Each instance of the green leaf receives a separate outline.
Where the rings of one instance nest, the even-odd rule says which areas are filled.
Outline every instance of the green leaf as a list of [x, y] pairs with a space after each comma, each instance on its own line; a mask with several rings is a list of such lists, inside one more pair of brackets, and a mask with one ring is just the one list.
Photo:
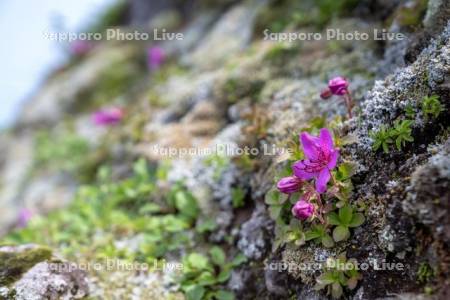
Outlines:
[[231, 265], [234, 267], [238, 266], [246, 262], [247, 262], [247, 260], [246, 256], [241, 253], [240, 253], [232, 260]]
[[227, 281], [230, 278], [231, 274], [231, 270], [228, 266], [221, 271], [217, 277], [217, 281], [221, 283], [223, 283]]
[[204, 272], [202, 272], [198, 278], [196, 280], [199, 285], [206, 286], [214, 285], [216, 282], [216, 278], [208, 271]]
[[341, 224], [340, 220], [338, 216], [335, 212], [332, 212], [328, 214], [327, 219], [328, 223], [332, 225], [339, 225]]
[[278, 218], [280, 215], [282, 208], [282, 206], [270, 206], [269, 209], [269, 213], [270, 217], [274, 220], [278, 219]]
[[321, 238], [321, 242], [324, 247], [330, 248], [334, 246], [334, 242], [332, 238], [327, 234], [328, 235], [326, 235]]
[[338, 299], [342, 296], [343, 292], [342, 286], [337, 282], [336, 282], [332, 284], [331, 293], [331, 294], [334, 299]]
[[321, 284], [322, 285], [328, 285], [333, 283], [337, 281], [337, 280], [332, 272], [326, 272], [321, 275], [316, 279], [317, 283]]
[[321, 236], [320, 232], [314, 231], [315, 230], [310, 230], [305, 233], [305, 240], [307, 241], [318, 238]]
[[347, 227], [342, 226], [338, 226], [334, 228], [333, 233], [333, 237], [334, 241], [338, 242], [344, 240], [348, 239], [348, 238], [350, 235], [350, 233]]
[[185, 292], [187, 300], [201, 300], [203, 296], [205, 293], [205, 289], [203, 286], [197, 285], [193, 285], [186, 288]]
[[355, 213], [357, 214], [353, 214], [353, 216], [351, 222], [349, 223], [349, 227], [357, 227], [364, 223], [365, 219], [363, 214], [359, 213]]
[[211, 259], [214, 264], [218, 266], [221, 266], [225, 264], [226, 258], [224, 251], [219, 247], [215, 246], [211, 248], [209, 252], [211, 256]]
[[201, 269], [199, 270], [207, 269], [209, 266], [209, 262], [208, 258], [198, 253], [191, 253], [188, 257], [187, 259], [190, 266], [196, 269]]
[[353, 210], [351, 206], [347, 205], [339, 209], [339, 219], [341, 223], [341, 225], [348, 225], [352, 219], [352, 214]]
[[244, 203], [245, 197], [245, 192], [243, 189], [239, 188], [233, 188], [231, 192], [232, 200], [232, 204], [233, 208], [239, 208], [243, 206], [244, 206], [245, 202]]
[[176, 208], [180, 211], [181, 214], [187, 216], [191, 218], [196, 218], [198, 214], [199, 210], [195, 199], [190, 193], [183, 191], [178, 191], [175, 195], [175, 204]]
[[219, 290], [216, 294], [215, 296], [217, 299], [218, 300], [234, 300], [235, 298], [235, 297], [234, 293], [227, 291], [223, 290]]

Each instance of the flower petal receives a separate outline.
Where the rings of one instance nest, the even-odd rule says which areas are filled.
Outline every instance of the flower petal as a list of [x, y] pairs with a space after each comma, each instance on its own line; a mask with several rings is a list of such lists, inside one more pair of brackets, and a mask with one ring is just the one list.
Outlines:
[[312, 160], [316, 160], [318, 157], [318, 151], [317, 147], [319, 146], [319, 138], [313, 136], [306, 132], [302, 132], [300, 136], [300, 138], [303, 148], [304, 153], [307, 158]]
[[336, 167], [337, 161], [339, 157], [339, 150], [333, 150], [330, 154], [330, 159], [327, 165], [328, 169], [331, 170]]
[[327, 188], [327, 184], [331, 177], [330, 171], [327, 169], [323, 169], [319, 174], [319, 175], [316, 180], [316, 188], [317, 192], [322, 193], [324, 193], [325, 192]]
[[317, 176], [319, 174], [316, 172], [308, 172], [304, 170], [304, 160], [296, 162], [292, 165], [292, 169], [295, 176], [303, 180], [308, 180]]
[[332, 150], [333, 146], [333, 141], [332, 136], [330, 132], [327, 128], [322, 128], [320, 131], [319, 140], [320, 138], [320, 146], [323, 148], [327, 149], [329, 153]]

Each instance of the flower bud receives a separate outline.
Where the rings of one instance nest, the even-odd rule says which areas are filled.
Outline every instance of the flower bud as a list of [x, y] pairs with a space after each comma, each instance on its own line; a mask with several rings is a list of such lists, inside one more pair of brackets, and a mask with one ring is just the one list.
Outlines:
[[326, 99], [330, 98], [333, 94], [329, 88], [325, 88], [327, 89], [322, 90], [320, 94], [320, 97], [325, 100]]
[[277, 187], [280, 192], [287, 194], [291, 194], [296, 192], [299, 191], [302, 185], [302, 180], [295, 176], [288, 176], [290, 177], [285, 177], [280, 180], [277, 184]]
[[301, 199], [293, 206], [292, 210], [292, 214], [297, 218], [302, 220], [306, 220], [314, 214], [314, 206], [310, 203], [302, 199]]
[[347, 89], [349, 84], [347, 80], [343, 77], [339, 76], [334, 78], [329, 81], [328, 86], [332, 94], [341, 96], [346, 94], [348, 91]]

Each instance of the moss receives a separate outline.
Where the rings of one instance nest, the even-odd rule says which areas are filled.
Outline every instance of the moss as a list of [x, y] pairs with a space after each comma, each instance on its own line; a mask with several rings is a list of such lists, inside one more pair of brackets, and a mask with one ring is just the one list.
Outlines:
[[47, 260], [51, 258], [52, 254], [51, 249], [44, 247], [38, 246], [34, 246], [30, 248], [26, 248], [21, 251], [14, 251], [8, 252], [0, 250], [0, 285], [8, 285], [13, 282], [20, 278], [21, 275], [27, 271], [32, 267], [38, 263]]
[[259, 80], [246, 80], [243, 78], [236, 78], [232, 77], [227, 80], [221, 89], [221, 93], [225, 98], [228, 103], [235, 103], [243, 99], [248, 97], [254, 101], [258, 100], [261, 91], [264, 85], [264, 82]]
[[340, 1], [332, 0], [299, 1], [291, 0], [274, 0], [259, 12], [255, 26], [255, 35], [261, 35], [266, 28], [273, 32], [278, 32], [282, 31], [289, 26], [299, 27], [304, 26], [312, 26], [318, 28], [323, 28], [334, 17], [344, 16], [349, 14], [358, 4], [358, 0], [344, 0]]
[[412, 5], [408, 6], [402, 6], [397, 10], [396, 14], [396, 18], [401, 26], [418, 26], [421, 24], [427, 8], [428, 0], [416, 0]]

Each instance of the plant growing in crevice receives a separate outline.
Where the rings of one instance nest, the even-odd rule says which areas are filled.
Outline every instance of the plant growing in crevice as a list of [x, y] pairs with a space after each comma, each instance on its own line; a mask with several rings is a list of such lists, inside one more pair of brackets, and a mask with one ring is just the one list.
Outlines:
[[443, 106], [439, 100], [439, 96], [435, 95], [431, 95], [433, 96], [428, 96], [424, 98], [421, 104], [421, 108], [426, 120], [429, 120], [432, 116], [432, 118], [436, 118], [444, 111], [444, 107]]
[[394, 122], [394, 127], [391, 131], [391, 135], [395, 142], [397, 149], [400, 150], [405, 146], [406, 142], [413, 142], [414, 140], [412, 136], [411, 137], [412, 128], [411, 130], [412, 121], [410, 120], [398, 120]]
[[[269, 192], [266, 196], [266, 202], [269, 206], [269, 214], [276, 222], [276, 240], [274, 246], [276, 248], [285, 243], [291, 243], [299, 247], [309, 241], [313, 241], [327, 247], [333, 247], [335, 243], [347, 239], [350, 233], [349, 229], [360, 225], [365, 221], [361, 213], [354, 213], [354, 209], [347, 203], [353, 188], [350, 178], [353, 174], [353, 163], [343, 163], [338, 166], [339, 149], [335, 147], [330, 131], [325, 128], [319, 129], [309, 128], [313, 131], [319, 131], [319, 136], [314, 136], [304, 132], [300, 136], [301, 143], [304, 153], [299, 153], [296, 157], [304, 158], [293, 163], [292, 167], [293, 175], [286, 172], [288, 176], [281, 178], [277, 184], [277, 189], [289, 197], [284, 197], [274, 191]], [[334, 139], [340, 143], [344, 140]], [[335, 209], [339, 209], [339, 213], [335, 213]], [[333, 222], [329, 222], [331, 214]], [[332, 232], [335, 238], [330, 237]], [[334, 213], [339, 217], [334, 217]], [[290, 218], [293, 214], [294, 218]]]
[[336, 299], [340, 298], [343, 294], [345, 287], [351, 290], [357, 286], [357, 282], [362, 278], [361, 274], [358, 272], [356, 260], [352, 259], [347, 260], [345, 252], [343, 253], [336, 258], [328, 258], [326, 264], [327, 270], [322, 274], [316, 278], [316, 284], [314, 288], [317, 290], [327, 289], [327, 294], [331, 295], [332, 298]]
[[385, 153], [388, 153], [391, 145], [395, 143], [396, 147], [399, 151], [405, 146], [407, 142], [413, 142], [412, 131], [411, 126], [413, 122], [412, 120], [396, 120], [393, 127], [389, 127], [389, 128], [384, 125], [382, 125], [378, 131], [372, 131], [368, 134], [374, 141], [372, 147], [373, 150], [376, 151], [381, 148], [382, 148]]
[[214, 246], [209, 251], [208, 255], [201, 254], [195, 252], [190, 254], [184, 258], [183, 263], [184, 267], [181, 276], [177, 280], [180, 284], [186, 296], [187, 300], [206, 300], [210, 299], [225, 300], [231, 300], [235, 298], [233, 293], [220, 288], [230, 277], [232, 269], [240, 265], [246, 261], [245, 255], [240, 254], [230, 261], [227, 261], [225, 253], [220, 247]]
[[337, 242], [348, 239], [350, 236], [350, 232], [349, 228], [359, 227], [365, 220], [363, 214], [355, 212], [351, 206], [347, 205], [341, 208], [340, 208], [338, 213], [332, 212], [327, 216], [328, 224], [337, 226], [333, 230], [333, 239]]

